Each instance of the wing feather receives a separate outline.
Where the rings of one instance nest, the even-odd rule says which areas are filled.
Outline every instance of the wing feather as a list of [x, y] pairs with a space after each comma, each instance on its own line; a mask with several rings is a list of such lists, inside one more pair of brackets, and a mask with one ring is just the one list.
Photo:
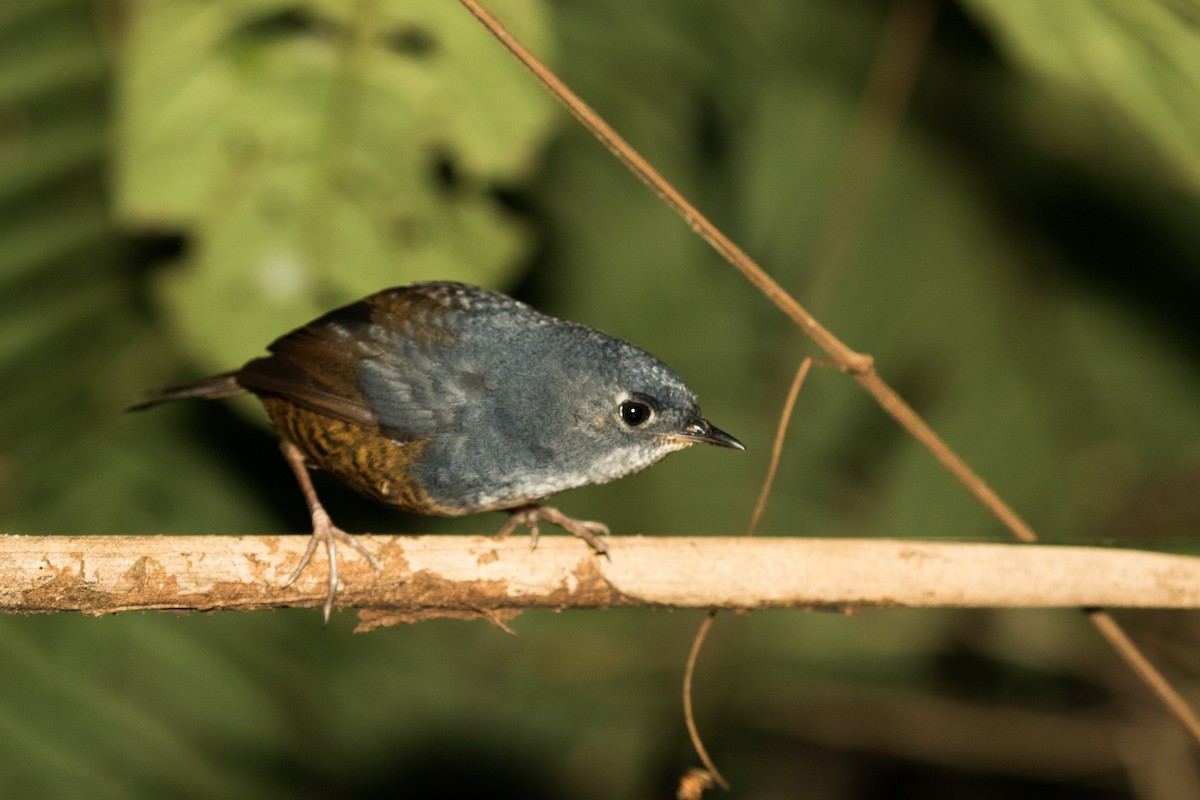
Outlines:
[[424, 438], [443, 429], [459, 404], [465, 387], [458, 385], [474, 377], [454, 368], [457, 338], [445, 323], [462, 310], [433, 302], [426, 292], [400, 286], [336, 310], [276, 340], [269, 347], [270, 355], [250, 362], [235, 375], [239, 384], [256, 393], [277, 395], [310, 410], [380, 432], [394, 440], [404, 442]]

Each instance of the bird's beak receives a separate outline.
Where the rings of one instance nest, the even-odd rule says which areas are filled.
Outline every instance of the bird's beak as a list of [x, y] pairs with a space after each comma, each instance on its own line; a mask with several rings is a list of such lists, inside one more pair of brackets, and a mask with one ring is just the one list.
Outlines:
[[744, 451], [745, 447], [738, 439], [714, 426], [701, 416], [690, 420], [685, 424], [679, 436], [690, 443], [704, 443]]

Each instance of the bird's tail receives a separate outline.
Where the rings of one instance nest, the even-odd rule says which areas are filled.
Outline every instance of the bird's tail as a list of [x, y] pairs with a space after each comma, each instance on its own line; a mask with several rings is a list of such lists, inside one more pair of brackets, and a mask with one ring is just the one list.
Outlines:
[[206, 378], [190, 383], [163, 389], [147, 400], [129, 407], [126, 411], [141, 411], [171, 401], [190, 398], [217, 399], [238, 395], [247, 392], [237, 381], [235, 371]]

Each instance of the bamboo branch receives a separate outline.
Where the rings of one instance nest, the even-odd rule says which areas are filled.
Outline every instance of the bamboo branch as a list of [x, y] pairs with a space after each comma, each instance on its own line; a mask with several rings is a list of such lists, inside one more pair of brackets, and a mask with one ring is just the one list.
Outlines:
[[[362, 609], [367, 626], [445, 616], [503, 620], [529, 608], [687, 607], [750, 610], [770, 608], [937, 607], [1125, 607], [1200, 608], [1200, 558], [1107, 548], [937, 543], [868, 539], [609, 537], [611, 560], [595, 558], [580, 543], [565, 537], [545, 537], [534, 551], [523, 538], [433, 535], [364, 537], [384, 566], [378, 576], [355, 554], [344, 554], [339, 565], [346, 582], [338, 602]], [[280, 587], [306, 546], [307, 536], [0, 536], [0, 613], [45, 613], [71, 611], [98, 614], [137, 609], [232, 610], [320, 606], [325, 596], [326, 567], [318, 563], [287, 589]]]

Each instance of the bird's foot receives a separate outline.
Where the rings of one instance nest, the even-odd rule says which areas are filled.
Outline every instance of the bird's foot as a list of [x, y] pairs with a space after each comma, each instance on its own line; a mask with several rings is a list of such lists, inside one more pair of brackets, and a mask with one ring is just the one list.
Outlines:
[[495, 535], [499, 538], [504, 538], [519, 526], [524, 525], [530, 529], [530, 549], [535, 549], [539, 539], [539, 522], [544, 521], [557, 525], [586, 542], [596, 555], [608, 556], [608, 549], [598, 534], [610, 534], [609, 528], [601, 522], [571, 518], [555, 508], [535, 504], [514, 509], [509, 512], [509, 517]]
[[324, 622], [328, 625], [336, 594], [338, 578], [337, 569], [337, 546], [339, 542], [350, 546], [366, 559], [377, 572], [382, 570], [382, 565], [376, 557], [352, 535], [335, 526], [323, 508], [313, 510], [313, 531], [306, 550], [298, 565], [282, 585], [284, 589], [294, 583], [309, 564], [319, 544], [324, 543], [328, 554], [329, 567], [328, 588], [323, 609]]
[[328, 554], [329, 566], [328, 589], [323, 607], [324, 623], [329, 622], [337, 588], [337, 545], [339, 541], [352, 547], [370, 563], [378, 573], [383, 568], [376, 557], [352, 535], [335, 526], [318, 499], [306, 466], [303, 453], [297, 446], [285, 438], [281, 443], [282, 454], [293, 472], [303, 493], [311, 515], [313, 526], [312, 534], [305, 552], [298, 565], [282, 585], [284, 589], [293, 584], [309, 564], [319, 544], [324, 542]]

